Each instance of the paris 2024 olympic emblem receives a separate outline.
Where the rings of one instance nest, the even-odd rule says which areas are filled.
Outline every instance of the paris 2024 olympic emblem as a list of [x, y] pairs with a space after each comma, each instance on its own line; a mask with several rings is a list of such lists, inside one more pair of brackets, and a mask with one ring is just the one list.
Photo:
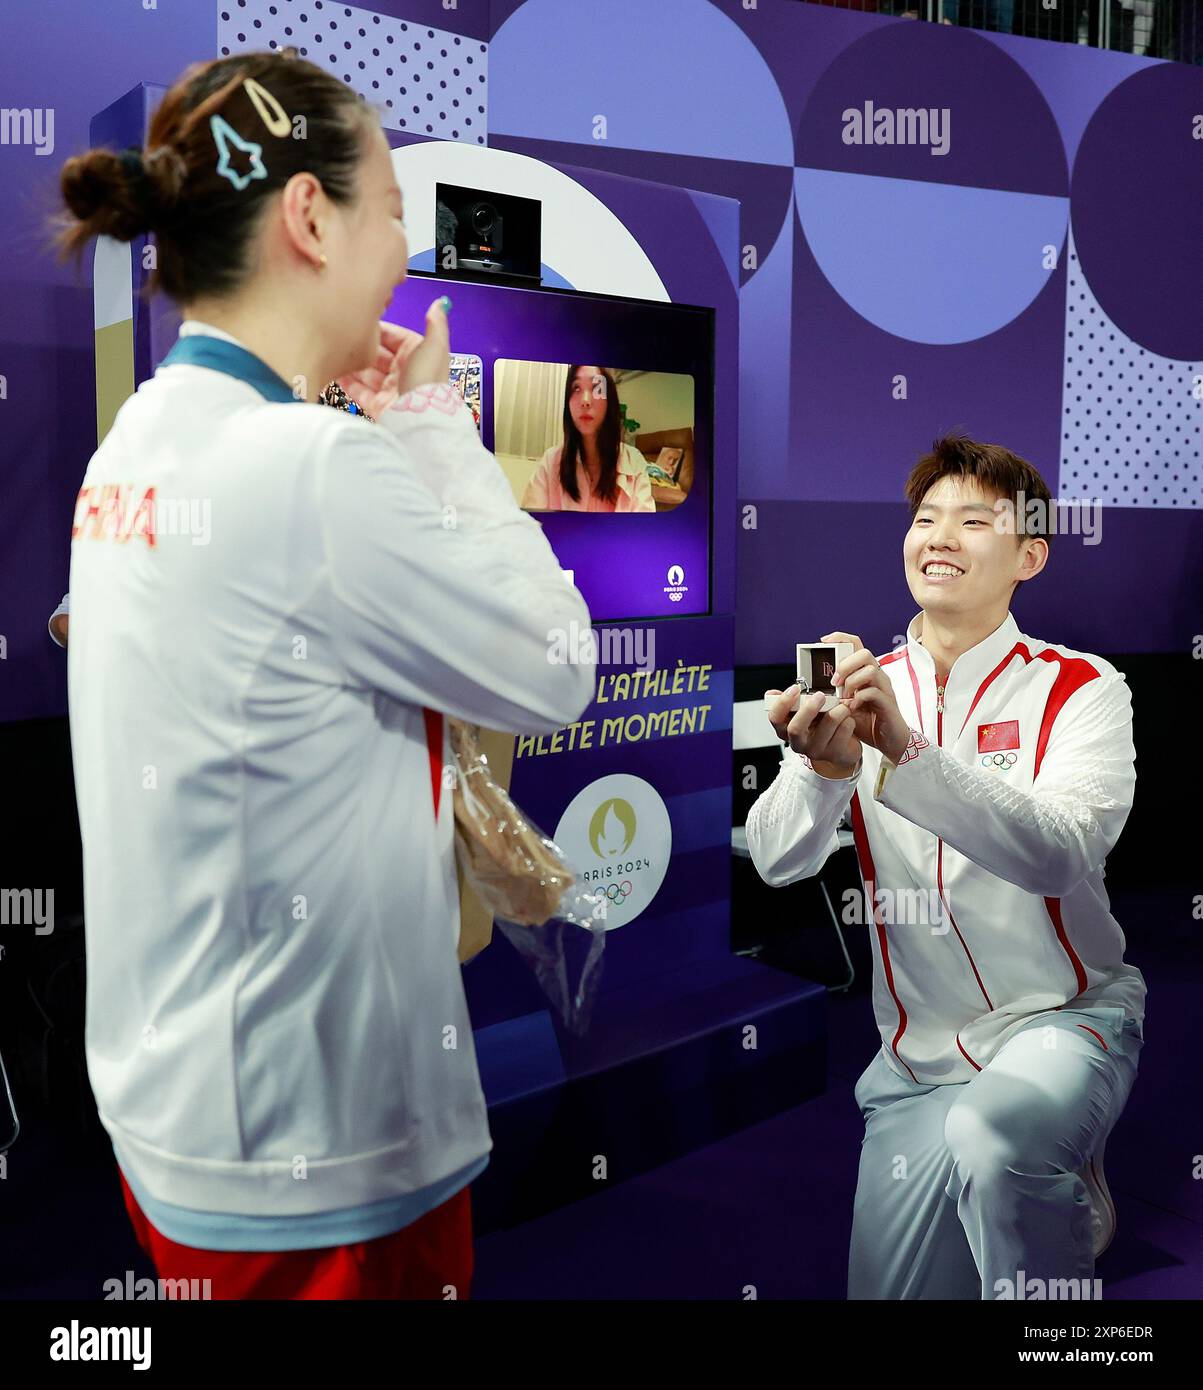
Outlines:
[[672, 835], [668, 811], [658, 791], [644, 779], [627, 774], [613, 774], [589, 784], [575, 796], [560, 819], [554, 838], [572, 863], [579, 867], [583, 882], [606, 896], [605, 923], [607, 931], [629, 924], [648, 908], [662, 885], [671, 853]]

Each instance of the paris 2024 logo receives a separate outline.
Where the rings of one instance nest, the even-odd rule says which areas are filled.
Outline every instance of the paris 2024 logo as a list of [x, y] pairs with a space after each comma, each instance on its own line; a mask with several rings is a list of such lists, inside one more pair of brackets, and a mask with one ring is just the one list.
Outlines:
[[649, 907], [663, 883], [671, 853], [671, 823], [663, 799], [648, 781], [628, 774], [615, 774], [590, 783], [575, 796], [561, 818], [553, 838], [580, 872], [583, 882], [606, 897], [605, 927], [609, 930], [629, 924]]

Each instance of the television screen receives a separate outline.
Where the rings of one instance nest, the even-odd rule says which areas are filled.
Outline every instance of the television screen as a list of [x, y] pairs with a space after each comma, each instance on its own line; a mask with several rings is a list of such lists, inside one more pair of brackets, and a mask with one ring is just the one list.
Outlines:
[[540, 522], [558, 558], [584, 596], [595, 623], [705, 614], [710, 610], [710, 565], [713, 369], [713, 313], [712, 309], [545, 288], [516, 288], [413, 272], [394, 294], [388, 318], [410, 326], [420, 327], [428, 304], [442, 292], [451, 298], [452, 381], [471, 407], [484, 443], [497, 457], [518, 502]]

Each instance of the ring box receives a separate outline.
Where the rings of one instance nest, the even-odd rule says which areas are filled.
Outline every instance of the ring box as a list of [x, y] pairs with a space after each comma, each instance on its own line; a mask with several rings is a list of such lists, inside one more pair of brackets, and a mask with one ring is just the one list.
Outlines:
[[839, 662], [852, 654], [856, 648], [852, 642], [833, 643], [799, 643], [796, 648], [797, 680], [800, 687], [800, 699], [812, 694], [822, 692], [825, 697], [821, 712], [826, 713], [837, 705], [842, 697], [834, 682], [836, 668]]

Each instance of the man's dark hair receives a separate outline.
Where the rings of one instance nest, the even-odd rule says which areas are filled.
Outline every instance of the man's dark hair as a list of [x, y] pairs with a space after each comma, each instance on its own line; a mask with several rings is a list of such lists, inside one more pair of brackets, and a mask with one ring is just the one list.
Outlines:
[[[936, 439], [930, 452], [920, 458], [909, 475], [904, 490], [913, 520], [930, 489], [944, 476], [976, 478], [985, 492], [1011, 500], [1016, 510], [1016, 522], [1022, 522], [1022, 531], [1017, 527], [1018, 540], [1041, 537], [1051, 546], [1050, 523], [1052, 519], [1051, 494], [1043, 478], [1035, 467], [1002, 446], [978, 442], [957, 431]], [[1029, 520], [1026, 509], [1033, 497], [1041, 502], [1038, 514]]]

